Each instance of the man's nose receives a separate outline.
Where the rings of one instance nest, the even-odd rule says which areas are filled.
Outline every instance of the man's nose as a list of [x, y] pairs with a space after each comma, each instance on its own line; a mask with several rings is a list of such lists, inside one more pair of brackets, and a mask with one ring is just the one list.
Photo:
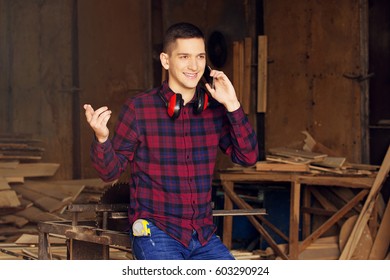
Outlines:
[[193, 58], [189, 60], [189, 64], [188, 66], [190, 70], [192, 70], [196, 71], [198, 68], [198, 63], [196, 59], [194, 58]]

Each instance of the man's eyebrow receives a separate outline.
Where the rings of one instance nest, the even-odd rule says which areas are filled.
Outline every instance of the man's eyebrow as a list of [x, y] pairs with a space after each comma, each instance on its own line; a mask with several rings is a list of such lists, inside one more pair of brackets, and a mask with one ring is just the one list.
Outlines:
[[[177, 55], [191, 55], [191, 53], [187, 53], [183, 52], [181, 53], [177, 53]], [[201, 55], [207, 55], [205, 54], [207, 53], [204, 52], [196, 54], [196, 56]]]

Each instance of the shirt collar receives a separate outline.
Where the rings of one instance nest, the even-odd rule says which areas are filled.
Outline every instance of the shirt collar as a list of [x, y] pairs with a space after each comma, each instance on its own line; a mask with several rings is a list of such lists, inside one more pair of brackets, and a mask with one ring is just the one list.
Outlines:
[[[166, 79], [162, 84], [160, 88], [161, 95], [166, 99], [164, 100], [170, 100], [171, 97], [175, 94], [177, 94], [169, 87], [168, 82]], [[196, 93], [203, 91], [206, 92], [203, 88], [198, 85], [196, 88]], [[199, 94], [195, 94], [193, 98], [189, 103], [191, 103], [195, 101], [198, 95]]]

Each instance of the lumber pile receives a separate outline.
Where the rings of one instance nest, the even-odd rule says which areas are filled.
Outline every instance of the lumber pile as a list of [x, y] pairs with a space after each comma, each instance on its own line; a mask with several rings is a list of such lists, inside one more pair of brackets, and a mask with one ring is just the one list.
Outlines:
[[29, 139], [27, 135], [0, 135], [0, 249], [8, 251], [1, 246], [4, 244], [10, 244], [18, 240], [21, 236], [30, 235], [37, 235], [37, 223], [41, 221], [51, 221], [70, 220], [69, 214], [65, 212], [66, 207], [72, 202], [86, 203], [97, 202], [107, 186], [99, 179], [73, 180], [55, 181], [52, 178], [60, 166], [58, 163], [45, 163], [41, 162], [44, 149], [39, 146], [40, 140]]
[[301, 149], [295, 149], [283, 147], [278, 148], [273, 148], [269, 150], [265, 161], [260, 161], [256, 163], [255, 167], [257, 171], [263, 171], [288, 172], [307, 173], [316, 174], [327, 173], [345, 175], [373, 175], [379, 168], [379, 166], [348, 163], [345, 157], [340, 157], [330, 156], [327, 154], [308, 151]]
[[306, 131], [302, 131], [302, 133], [305, 137], [304, 141], [298, 145], [298, 148], [282, 147], [273, 148], [269, 149], [266, 156], [266, 160], [257, 162], [255, 166], [257, 171], [266, 171], [303, 173], [320, 174], [325, 173], [345, 175], [373, 175], [379, 170], [379, 166], [363, 164], [359, 164], [347, 162], [346, 158], [336, 155], [333, 151], [317, 141]]
[[36, 161], [41, 160], [45, 149], [41, 145], [41, 141], [36, 139], [32, 139], [29, 135], [23, 134], [0, 134], [0, 161], [4, 161], [6, 160], [10, 161], [14, 160], [27, 161]]

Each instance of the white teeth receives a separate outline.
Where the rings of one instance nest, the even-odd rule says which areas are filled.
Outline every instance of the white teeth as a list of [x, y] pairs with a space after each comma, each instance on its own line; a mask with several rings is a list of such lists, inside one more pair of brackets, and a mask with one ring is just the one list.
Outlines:
[[190, 78], [195, 78], [196, 76], [196, 74], [189, 73], [185, 73], [186, 76]]

